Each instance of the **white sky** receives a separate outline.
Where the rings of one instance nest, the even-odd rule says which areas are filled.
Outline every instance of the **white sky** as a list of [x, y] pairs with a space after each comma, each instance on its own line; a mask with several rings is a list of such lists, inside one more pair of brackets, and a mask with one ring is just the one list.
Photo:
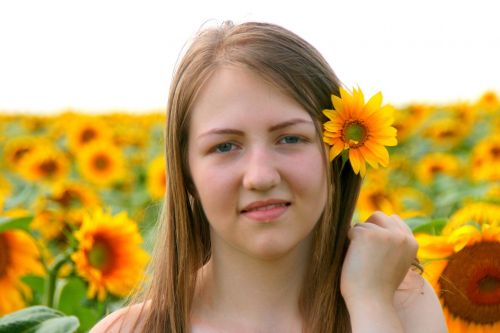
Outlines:
[[214, 23], [227, 19], [237, 22], [256, 20], [277, 23], [295, 32], [313, 44], [327, 59], [339, 77], [348, 87], [359, 86], [369, 95], [382, 90], [385, 102], [400, 105], [416, 101], [443, 103], [461, 100], [473, 101], [488, 89], [500, 93], [500, 23], [498, 5], [495, 0], [412, 0], [346, 0], [340, 1], [216, 0], [122, 1], [108, 0], [0, 0], [0, 111], [57, 112], [69, 107], [88, 112], [105, 112], [118, 109], [134, 111], [165, 107], [169, 83], [177, 57], [184, 45], [206, 21]]

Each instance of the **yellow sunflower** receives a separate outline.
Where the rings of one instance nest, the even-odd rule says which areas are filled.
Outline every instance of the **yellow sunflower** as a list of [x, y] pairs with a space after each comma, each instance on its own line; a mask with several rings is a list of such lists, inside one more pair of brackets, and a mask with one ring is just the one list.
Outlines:
[[70, 161], [64, 153], [52, 147], [38, 147], [25, 156], [19, 166], [18, 171], [22, 177], [30, 181], [39, 181], [54, 182], [65, 178], [69, 172], [70, 166]]
[[412, 104], [404, 108], [398, 109], [395, 114], [395, 118], [394, 123], [392, 126], [397, 129], [397, 139], [400, 141], [404, 141], [410, 136], [417, 131], [418, 128], [422, 123], [429, 113], [430, 113], [434, 110], [429, 105], [421, 104]]
[[485, 111], [489, 113], [489, 112], [498, 111], [500, 108], [500, 99], [495, 91], [486, 91], [479, 99], [476, 104], [478, 108]]
[[422, 183], [427, 184], [431, 183], [438, 174], [445, 174], [449, 176], [457, 176], [459, 171], [459, 160], [455, 155], [442, 153], [431, 153], [426, 155], [417, 163], [416, 168], [416, 173], [417, 177]]
[[[471, 332], [493, 333], [500, 331], [500, 228], [498, 224], [498, 211], [486, 213], [495, 220], [484, 219], [484, 215], [477, 219], [478, 209], [468, 209], [464, 207], [461, 212], [460, 223], [453, 221], [458, 217], [452, 216], [449, 223], [441, 235], [416, 234], [415, 236], [419, 244], [418, 256], [424, 264], [424, 273], [426, 277], [433, 286], [440, 299], [450, 332], [456, 333]], [[464, 218], [468, 223], [462, 223]]]
[[350, 163], [355, 173], [364, 176], [366, 172], [366, 162], [376, 169], [380, 165], [387, 166], [389, 162], [389, 155], [385, 146], [397, 146], [396, 129], [390, 126], [393, 122], [393, 108], [389, 106], [382, 107], [382, 94], [377, 92], [365, 105], [363, 93], [360, 89], [354, 89], [352, 95], [340, 87], [340, 97], [332, 95], [332, 102], [334, 110], [323, 110], [323, 113], [331, 120], [324, 123], [324, 142], [331, 145], [329, 156], [331, 161], [344, 151], [348, 150]]
[[64, 215], [61, 211], [56, 210], [44, 209], [39, 209], [35, 214], [30, 226], [33, 230], [39, 232], [43, 240], [49, 241], [50, 240], [60, 240], [64, 239], [64, 231], [69, 231], [67, 226], [67, 222]]
[[84, 178], [97, 185], [106, 186], [110, 185], [124, 178], [126, 174], [125, 165], [125, 160], [121, 150], [109, 142], [105, 141], [96, 141], [83, 147], [77, 156], [77, 163], [80, 171]]
[[397, 202], [395, 206], [397, 209], [396, 214], [400, 215], [404, 219], [408, 218], [429, 216], [433, 210], [433, 204], [431, 199], [422, 192], [412, 187], [399, 187], [394, 189], [394, 196]]
[[50, 117], [37, 115], [30, 115], [28, 116], [22, 116], [20, 119], [20, 124], [26, 129], [27, 133], [32, 134], [43, 132], [45, 131], [48, 126], [50, 122]]
[[83, 217], [86, 211], [94, 209], [101, 205], [101, 201], [96, 192], [86, 185], [82, 183], [74, 181], [65, 181], [55, 184], [52, 188], [52, 192], [47, 201], [41, 205], [46, 207], [51, 206], [55, 203], [59, 217], [55, 220], [62, 220], [64, 224], [59, 226], [60, 228], [59, 235], [63, 230], [68, 229], [69, 225], [76, 226], [80, 226], [83, 220]]
[[26, 274], [43, 274], [43, 270], [39, 260], [39, 252], [33, 240], [29, 235], [22, 231], [14, 230], [16, 231], [8, 231], [0, 232], [0, 289], [2, 294], [0, 298], [0, 316], [13, 311], [23, 308], [25, 305], [25, 299], [30, 297], [30, 289], [19, 279]]
[[12, 192], [12, 186], [9, 180], [2, 175], [0, 173], [0, 194], [4, 194], [6, 196], [10, 195]]
[[94, 208], [100, 204], [100, 199], [96, 193], [86, 185], [80, 182], [64, 180], [55, 184], [52, 188], [52, 193], [49, 199], [52, 201], [57, 203], [63, 210], [67, 210], [77, 208]]
[[496, 183], [498, 184], [493, 184], [489, 185], [491, 186], [486, 194], [486, 198], [489, 199], [498, 200], [500, 197], [500, 184]]
[[364, 220], [370, 216], [375, 210], [381, 211], [387, 214], [395, 214], [398, 210], [398, 200], [394, 192], [387, 187], [382, 183], [378, 184], [371, 182], [363, 186], [360, 192], [357, 204], [357, 209], [361, 220]]
[[471, 223], [486, 224], [497, 226], [500, 226], [500, 205], [483, 202], [474, 202], [467, 204], [452, 215], [449, 221], [443, 230], [443, 234], [450, 234], [455, 229]]
[[120, 113], [118, 114], [103, 115], [106, 122], [113, 125], [113, 141], [118, 147], [131, 146], [139, 148], [143, 148], [147, 146], [150, 131], [149, 126], [145, 121], [145, 117], [129, 114]]
[[477, 119], [477, 108], [476, 108], [468, 103], [464, 102], [459, 102], [457, 103], [450, 104], [443, 108], [453, 119], [457, 120], [463, 124], [467, 127], [473, 126]]
[[12, 186], [10, 182], [4, 177], [0, 174], [0, 211], [2, 211], [4, 202], [6, 198], [10, 196], [12, 193]]
[[135, 222], [129, 219], [126, 212], [122, 212], [114, 216], [104, 210], [99, 209], [85, 216], [80, 229], [74, 234], [79, 243], [79, 250], [72, 255], [72, 260], [76, 263], [77, 273], [89, 282], [88, 297], [92, 298], [97, 297], [100, 301], [105, 299], [107, 292], [119, 296], [127, 296], [143, 277], [145, 266], [148, 260], [148, 255], [140, 246], [142, 238]]
[[92, 142], [99, 140], [111, 141], [112, 137], [112, 130], [103, 120], [95, 116], [93, 117], [74, 114], [72, 123], [70, 122], [71, 126], [69, 126], [67, 135], [69, 148], [72, 152], [77, 153], [85, 146]]
[[389, 188], [384, 180], [379, 183], [371, 181], [364, 184], [360, 192], [356, 208], [360, 219], [364, 220], [370, 216], [375, 211], [381, 211], [387, 214], [397, 214], [404, 218], [411, 218], [419, 216], [426, 216], [430, 214], [433, 209], [432, 201], [423, 193], [413, 188], [407, 187], [400, 187], [393, 189]]
[[469, 124], [466, 124], [455, 118], [449, 117], [451, 118], [444, 118], [433, 121], [424, 131], [423, 134], [426, 137], [430, 139], [436, 144], [441, 145], [447, 147], [452, 147], [458, 145], [464, 139], [467, 134], [469, 134], [470, 128]]
[[160, 199], [165, 194], [166, 186], [166, 177], [165, 156], [159, 156], [153, 160], [150, 164], [148, 168], [147, 179], [147, 189], [151, 196], [155, 200]]
[[13, 138], [7, 141], [4, 147], [3, 157], [5, 161], [7, 166], [12, 170], [17, 170], [20, 163], [25, 156], [30, 152], [41, 145], [39, 139], [31, 136], [27, 137], [22, 136]]
[[471, 177], [475, 180], [481, 180], [500, 181], [500, 135], [497, 134], [486, 138], [481, 141], [473, 148], [472, 155]]

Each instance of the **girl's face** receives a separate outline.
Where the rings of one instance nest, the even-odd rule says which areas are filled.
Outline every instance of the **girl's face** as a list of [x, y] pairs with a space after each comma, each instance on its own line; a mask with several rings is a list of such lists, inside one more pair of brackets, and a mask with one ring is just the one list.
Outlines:
[[200, 200], [211, 227], [211, 239], [213, 248], [225, 248], [254, 257], [270, 259], [279, 257], [289, 252], [306, 239], [317, 222], [325, 206], [327, 194], [327, 181], [324, 157], [321, 148], [322, 143], [317, 134], [311, 117], [299, 104], [251, 72], [242, 68], [224, 67], [217, 70], [202, 89], [196, 101], [191, 114], [188, 151], [190, 171]]

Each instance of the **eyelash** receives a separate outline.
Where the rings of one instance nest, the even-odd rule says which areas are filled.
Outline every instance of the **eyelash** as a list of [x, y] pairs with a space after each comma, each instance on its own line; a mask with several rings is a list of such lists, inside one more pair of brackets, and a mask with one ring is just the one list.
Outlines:
[[[222, 146], [227, 145], [237, 146], [233, 143], [227, 142], [223, 142], [225, 143], [218, 144], [213, 148], [213, 152], [218, 153], [226, 153], [230, 151], [220, 151], [219, 152], [219, 148]], [[229, 150], [231, 151], [232, 150], [234, 149]]]
[[[300, 136], [296, 135], [286, 135], [281, 137], [278, 141], [279, 142], [280, 142], [286, 139], [292, 138], [296, 140], [296, 141], [283, 144], [296, 144], [308, 141], [304, 138]], [[233, 143], [229, 142], [226, 142], [215, 145], [212, 151], [220, 154], [227, 153], [233, 150], [234, 149], [232, 149], [225, 151], [220, 151], [220, 147], [224, 146], [231, 145], [232, 147], [236, 147], [237, 146]]]
[[302, 137], [297, 135], [286, 135], [282, 137], [281, 137], [279, 141], [281, 141], [288, 138], [293, 138], [297, 140], [296, 142], [290, 143], [288, 144], [295, 144], [300, 143], [305, 141], [306, 140]]

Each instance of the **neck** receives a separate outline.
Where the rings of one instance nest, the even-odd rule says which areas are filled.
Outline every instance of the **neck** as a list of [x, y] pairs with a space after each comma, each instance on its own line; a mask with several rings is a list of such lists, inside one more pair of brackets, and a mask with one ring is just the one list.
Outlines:
[[199, 285], [196, 298], [202, 301], [203, 312], [219, 322], [222, 320], [237, 325], [242, 325], [260, 331], [295, 331], [301, 324], [301, 318], [299, 310], [299, 297], [309, 258], [310, 248], [310, 236], [292, 250], [278, 258], [268, 259], [257, 258], [236, 250], [220, 240], [212, 242], [212, 255], [210, 261], [200, 270]]

